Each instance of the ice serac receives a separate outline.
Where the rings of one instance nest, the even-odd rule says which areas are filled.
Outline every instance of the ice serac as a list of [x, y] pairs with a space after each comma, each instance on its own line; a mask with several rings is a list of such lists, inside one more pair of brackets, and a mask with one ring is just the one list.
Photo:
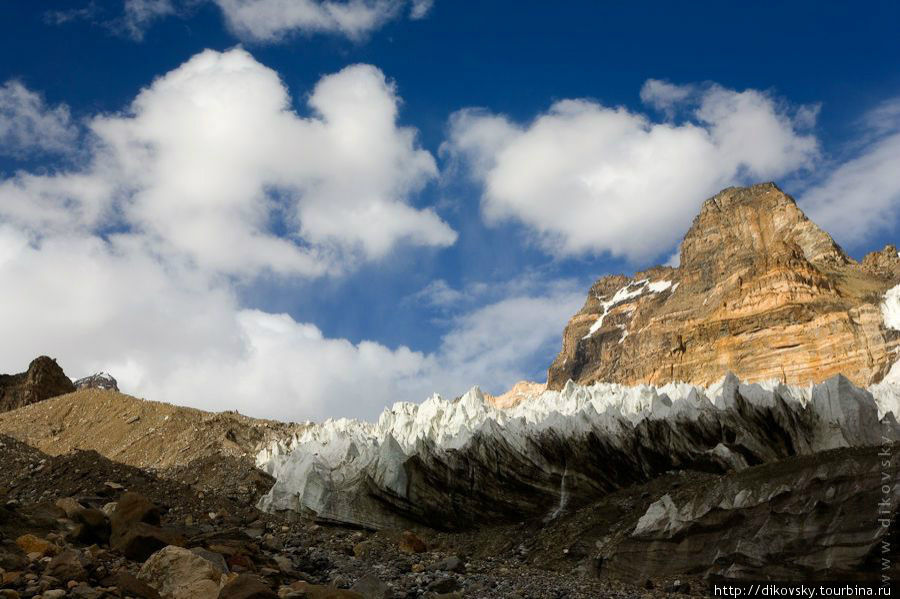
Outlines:
[[742, 188], [728, 188], [705, 202], [681, 244], [679, 267], [656, 267], [629, 277], [618, 275], [603, 277], [595, 283], [582, 310], [571, 319], [565, 330], [562, 349], [548, 371], [548, 387], [559, 390], [570, 380], [583, 384], [606, 381], [628, 384], [663, 384], [679, 380], [707, 386], [731, 371], [744, 381], [778, 380], [788, 384], [818, 383], [841, 373], [856, 385], [866, 386], [883, 380], [900, 355], [900, 333], [885, 320], [888, 313], [881, 308], [887, 291], [900, 283], [900, 258], [893, 245], [865, 257], [859, 264], [847, 256], [828, 234], [809, 220], [790, 197], [771, 183]]
[[511, 407], [498, 410], [476, 387], [454, 402], [434, 396], [421, 404], [399, 403], [386, 410], [376, 424], [342, 419], [308, 427], [300, 434], [265, 448], [257, 457], [257, 463], [277, 480], [261, 504], [266, 510], [296, 510], [321, 519], [375, 528], [419, 522], [443, 529], [463, 528], [481, 523], [536, 518], [553, 518], [566, 508], [578, 506], [623, 487], [645, 482], [670, 471], [687, 470], [722, 473], [837, 448], [870, 447], [900, 437], [893, 411], [900, 389], [887, 384], [878, 398], [839, 375], [815, 386], [788, 386], [776, 381], [746, 385], [730, 374], [709, 387], [681, 384], [625, 386], [608, 382], [584, 386], [570, 382], [561, 390], [535, 390]]

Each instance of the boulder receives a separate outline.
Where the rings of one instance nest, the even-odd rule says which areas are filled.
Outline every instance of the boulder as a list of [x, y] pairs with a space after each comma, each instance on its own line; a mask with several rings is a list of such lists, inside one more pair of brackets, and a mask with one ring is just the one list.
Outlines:
[[101, 510], [90, 508], [82, 508], [75, 511], [72, 517], [73, 521], [77, 524], [74, 534], [75, 539], [80, 542], [87, 544], [104, 544], [110, 541], [110, 523], [106, 514]]
[[450, 556], [436, 563], [429, 565], [426, 569], [430, 571], [448, 571], [462, 573], [465, 571], [465, 566], [462, 560], [456, 556]]
[[219, 599], [278, 599], [278, 595], [262, 582], [260, 578], [254, 575], [245, 573], [239, 575], [224, 585], [218, 595]]
[[59, 498], [55, 503], [56, 506], [63, 510], [68, 518], [73, 519], [75, 512], [84, 508], [75, 498], [71, 497]]
[[390, 588], [374, 574], [367, 574], [359, 579], [351, 586], [350, 590], [358, 593], [366, 599], [391, 599], [394, 595]]
[[51, 555], [56, 555], [59, 551], [59, 547], [49, 541], [43, 539], [31, 534], [26, 534], [16, 538], [16, 543], [21, 550], [26, 554], [39, 554], [40, 557]]
[[116, 586], [124, 595], [137, 597], [141, 599], [162, 599], [158, 591], [126, 570], [122, 569], [116, 575], [108, 586]]
[[177, 533], [159, 528], [160, 518], [159, 509], [142, 495], [132, 492], [127, 492], [120, 498], [110, 519], [111, 530], [110, 546], [121, 552], [130, 559], [143, 561], [155, 552], [168, 545], [179, 545], [184, 543]]
[[78, 581], [82, 581], [86, 580], [87, 574], [83, 564], [80, 552], [73, 549], [68, 549], [61, 552], [52, 559], [46, 567], [45, 574], [64, 582], [72, 580]]
[[191, 548], [191, 551], [209, 562], [223, 573], [228, 574], [229, 570], [224, 556], [220, 554], [201, 547]]
[[126, 529], [132, 524], [140, 522], [158, 526], [160, 522], [160, 513], [158, 508], [144, 496], [134, 492], [126, 492], [120, 498], [110, 518], [113, 537]]
[[411, 531], [407, 530], [402, 532], [398, 544], [398, 549], [402, 552], [407, 554], [422, 553], [428, 550], [425, 542]]
[[177, 533], [144, 523], [139, 522], [132, 525], [119, 535], [111, 539], [111, 547], [121, 552], [125, 557], [137, 561], [144, 561], [154, 553], [167, 546], [183, 545], [184, 541]]
[[304, 581], [296, 581], [290, 585], [290, 589], [295, 592], [300, 594], [303, 599], [366, 599], [363, 595], [352, 590], [340, 589], [330, 586], [312, 584]]
[[84, 582], [82, 582], [74, 586], [70, 586], [69, 595], [72, 599], [102, 599], [107, 596], [106, 593], [95, 588]]
[[216, 599], [226, 580], [225, 574], [207, 560], [184, 548], [173, 546], [167, 546], [149, 557], [141, 568], [137, 578], [157, 590], [163, 599]]
[[372, 546], [371, 542], [366, 541], [362, 541], [353, 545], [352, 551], [354, 555], [359, 558], [365, 558], [369, 557], [372, 552]]

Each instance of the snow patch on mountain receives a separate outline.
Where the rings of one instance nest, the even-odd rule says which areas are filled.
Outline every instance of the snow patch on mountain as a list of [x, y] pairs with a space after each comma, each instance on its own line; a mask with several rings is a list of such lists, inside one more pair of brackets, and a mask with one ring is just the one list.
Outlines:
[[72, 381], [77, 389], [85, 389], [92, 388], [119, 391], [116, 379], [107, 372], [97, 372], [97, 373]]
[[642, 295], [646, 292], [653, 294], [662, 292], [673, 287], [672, 281], [665, 280], [650, 282], [647, 278], [642, 280], [631, 282], [616, 291], [610, 300], [603, 300], [603, 296], [596, 296], [601, 303], [602, 312], [595, 322], [591, 326], [588, 333], [583, 338], [585, 339], [590, 337], [602, 327], [604, 320], [612, 308], [626, 301], [633, 299]]

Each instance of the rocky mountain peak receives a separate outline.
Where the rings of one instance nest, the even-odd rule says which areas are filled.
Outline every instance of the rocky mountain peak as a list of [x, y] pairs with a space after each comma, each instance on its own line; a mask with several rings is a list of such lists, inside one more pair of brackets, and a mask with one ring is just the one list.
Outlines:
[[900, 271], [900, 253], [895, 245], [889, 243], [880, 251], [875, 251], [868, 254], [863, 258], [862, 265], [868, 269], [879, 273], [888, 274], [892, 272]]
[[775, 379], [792, 384], [810, 384], [842, 373], [856, 384], [867, 385], [881, 380], [900, 355], [900, 332], [886, 326], [881, 307], [886, 291], [900, 282], [900, 258], [892, 246], [868, 255], [860, 265], [846, 255], [828, 234], [811, 221], [789, 196], [771, 182], [745, 187], [731, 187], [706, 200], [681, 243], [680, 265], [676, 268], [655, 267], [633, 275], [605, 275], [592, 286], [583, 309], [571, 319], [565, 330], [562, 350], [548, 371], [548, 386], [560, 390], [569, 379], [584, 384], [601, 381], [627, 384], [685, 382], [708, 385], [730, 372], [747, 381]]
[[76, 389], [98, 389], [114, 391], [119, 391], [116, 379], [108, 373], [104, 372], [99, 372], [79, 379], [74, 382]]
[[809, 220], [793, 199], [772, 183], [763, 183], [747, 187], [734, 187], [725, 189], [703, 203], [700, 212], [695, 218], [681, 245], [681, 268], [686, 271], [706, 271], [710, 265], [710, 256], [728, 267], [747, 266], [759, 261], [768, 261], [778, 255], [791, 255], [817, 265], [845, 265], [851, 261], [830, 235]]
[[11, 410], [56, 396], [75, 391], [75, 386], [55, 360], [47, 356], [40, 356], [31, 362], [26, 372], [10, 375], [0, 375], [0, 412]]

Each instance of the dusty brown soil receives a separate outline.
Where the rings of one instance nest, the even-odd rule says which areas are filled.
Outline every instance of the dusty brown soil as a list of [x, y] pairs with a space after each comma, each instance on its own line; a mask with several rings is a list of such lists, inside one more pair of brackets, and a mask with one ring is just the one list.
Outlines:
[[252, 459], [261, 445], [301, 429], [304, 425], [249, 418], [234, 412], [213, 413], [159, 402], [138, 399], [121, 393], [97, 389], [86, 389], [50, 399], [15, 410], [0, 414], [0, 434], [6, 434], [51, 455], [63, 454], [76, 449], [96, 451], [112, 460], [137, 467], [161, 469], [187, 465], [195, 460], [213, 455]]

